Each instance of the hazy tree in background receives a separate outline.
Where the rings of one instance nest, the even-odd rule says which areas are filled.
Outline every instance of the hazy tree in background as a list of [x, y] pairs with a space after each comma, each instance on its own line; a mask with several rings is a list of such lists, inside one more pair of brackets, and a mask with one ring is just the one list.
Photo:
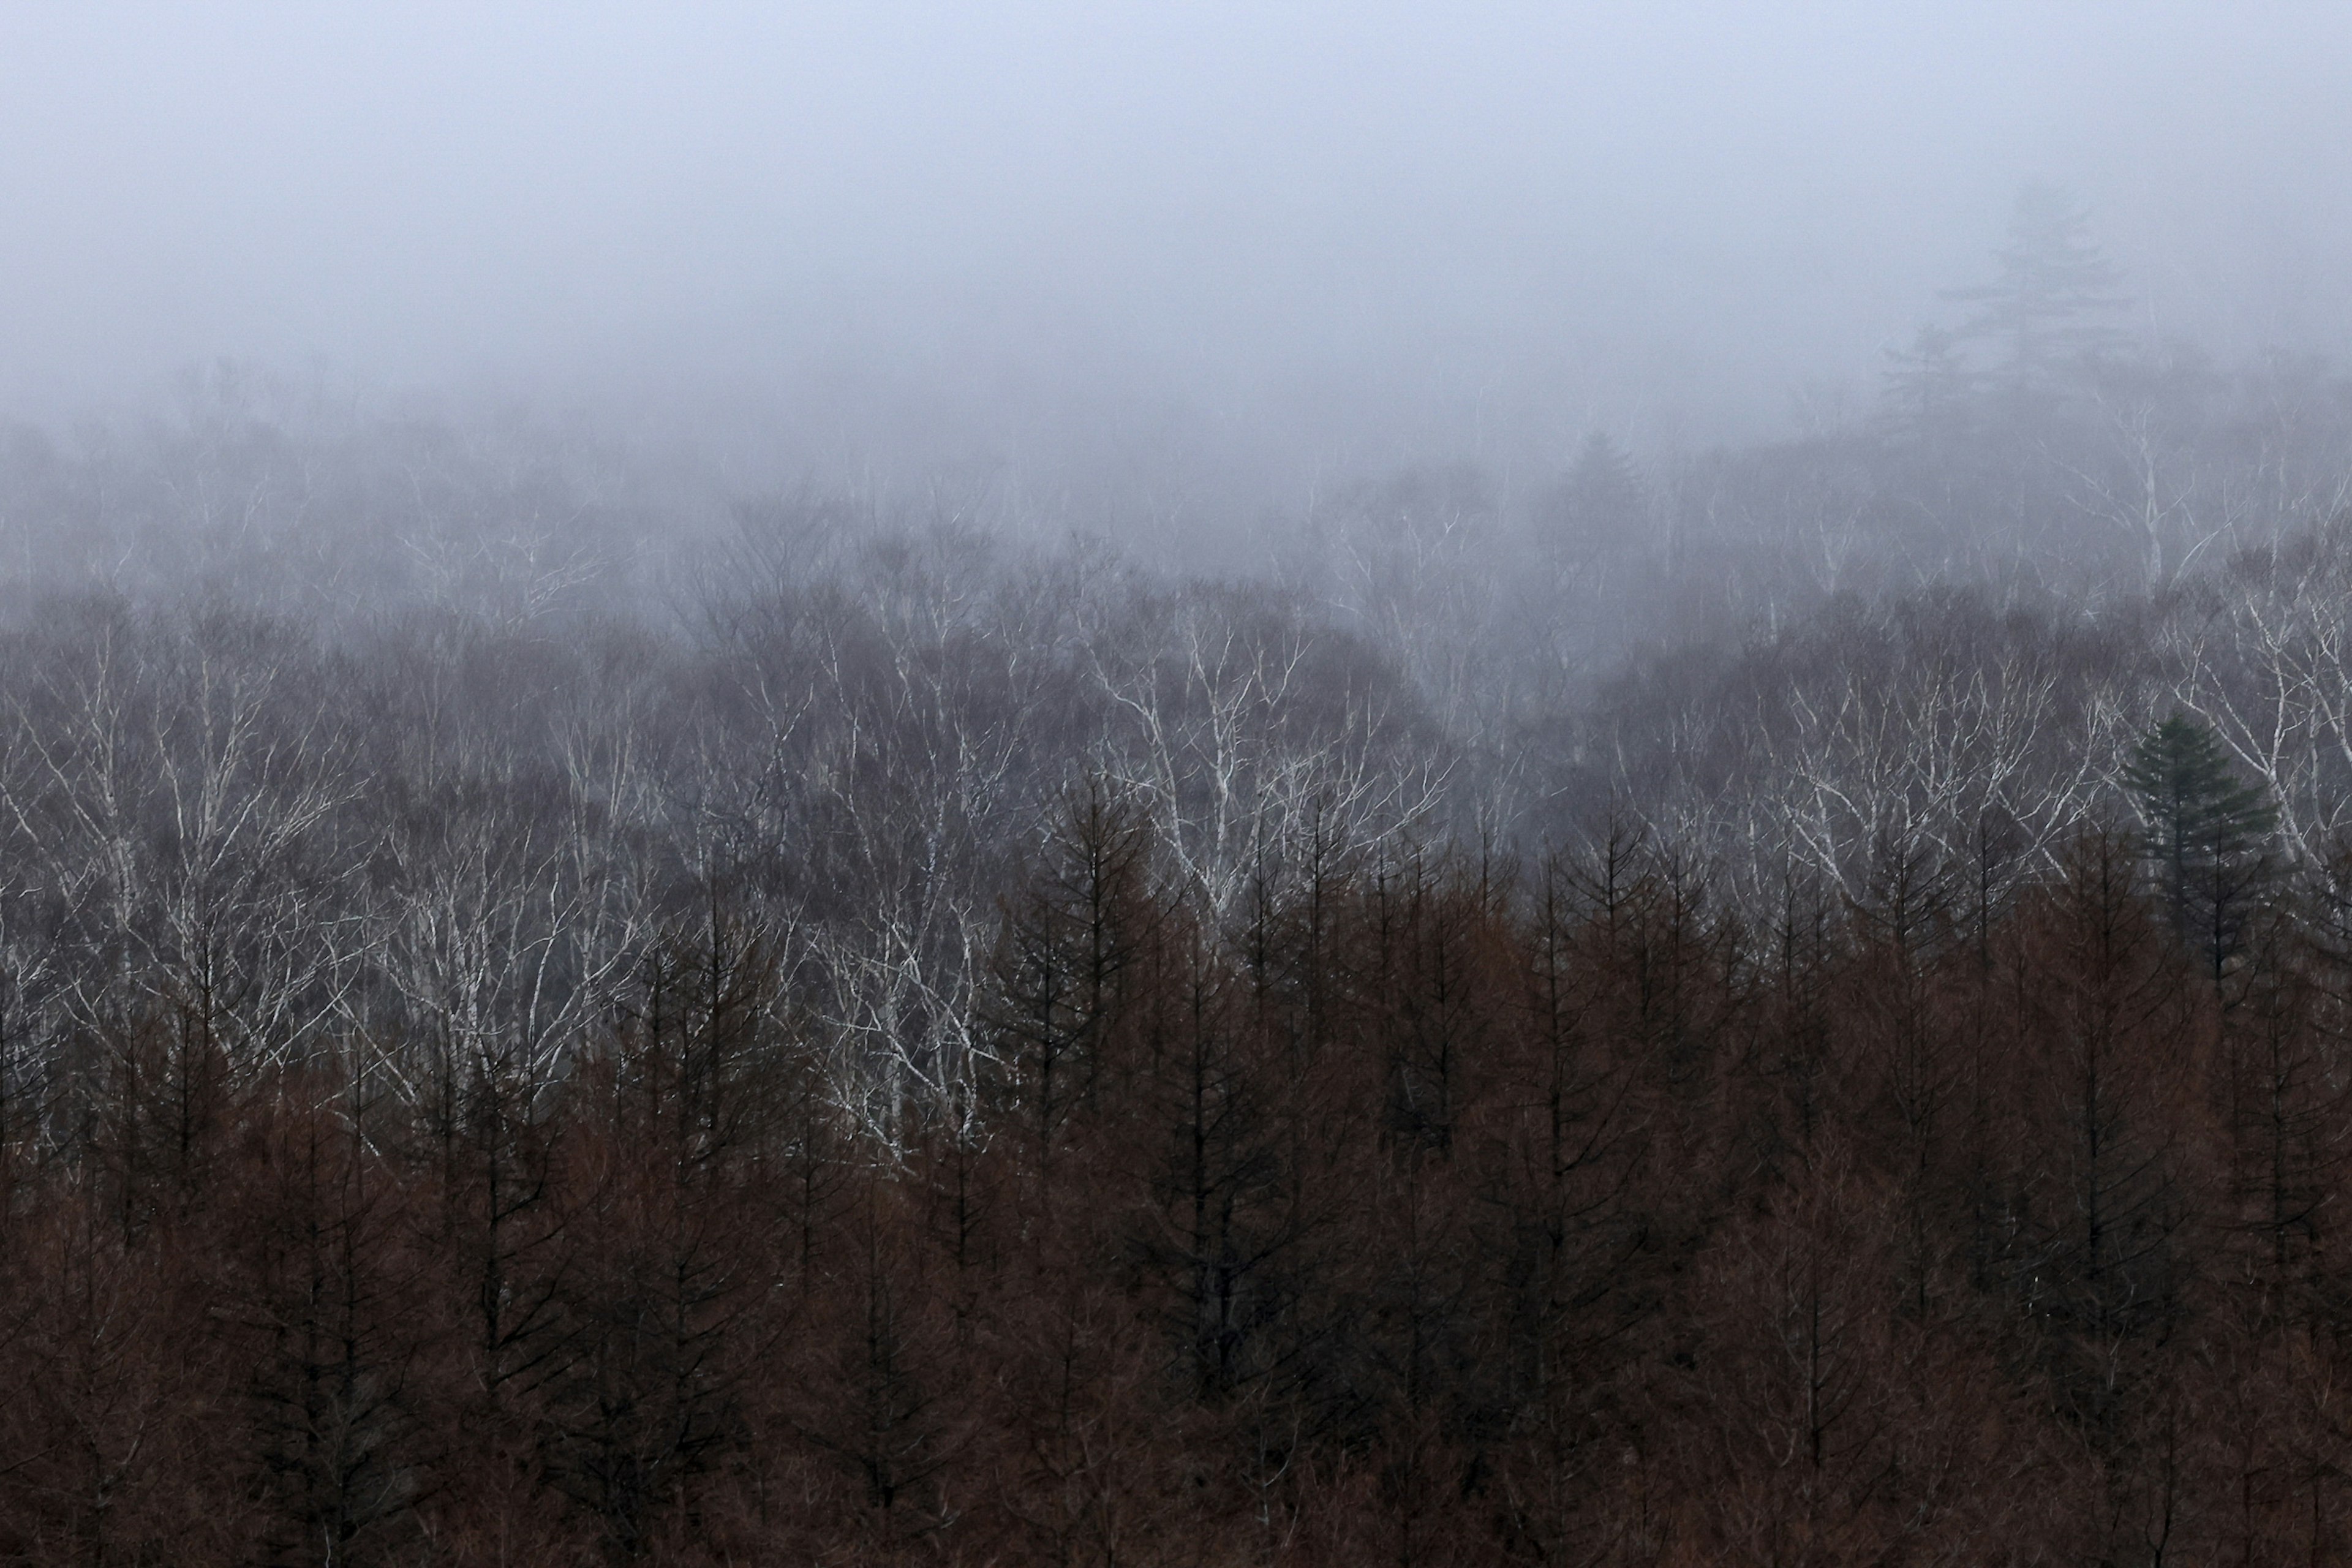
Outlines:
[[2007, 243], [1995, 252], [1999, 275], [1989, 284], [1949, 291], [1947, 297], [1977, 307], [1958, 331], [1958, 339], [1989, 342], [2004, 355], [1997, 372], [2013, 393], [2048, 394], [2066, 371], [2116, 347], [2122, 334], [2099, 318], [2123, 302], [2112, 292], [2122, 276], [2088, 237], [2088, 213], [2069, 193], [2053, 185], [2032, 182], [2019, 191], [2012, 209]]
[[1637, 531], [1646, 511], [1646, 497], [1641, 476], [1629, 457], [1606, 433], [1595, 429], [1585, 437], [1566, 476], [1542, 504], [1542, 524], [1552, 546], [1571, 557], [1580, 559], [1622, 548]]
[[1957, 332], [1931, 325], [1918, 328], [1907, 348], [1888, 350], [1882, 380], [1885, 406], [1895, 426], [1907, 437], [1930, 437], [1965, 427], [1978, 377], [1968, 366]]
[[2267, 844], [2279, 815], [2259, 784], [2242, 779], [2214, 731], [2177, 711], [2140, 738], [2123, 774], [2146, 826], [2146, 844], [2175, 928], [2219, 976], [2236, 950], [2256, 890], [2268, 871]]

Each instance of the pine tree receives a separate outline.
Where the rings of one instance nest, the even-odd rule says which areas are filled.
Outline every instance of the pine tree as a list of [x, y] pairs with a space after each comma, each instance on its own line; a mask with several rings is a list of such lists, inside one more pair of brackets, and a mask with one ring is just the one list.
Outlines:
[[1894, 428], [1908, 437], [1927, 437], [1952, 430], [1965, 422], [1979, 378], [1964, 360], [1957, 333], [1936, 326], [1921, 326], [1907, 348], [1888, 351], [1882, 378], [1884, 406]]
[[2116, 348], [2121, 338], [2120, 331], [2097, 318], [2123, 303], [2111, 292], [2122, 276], [2088, 237], [2088, 214], [2065, 191], [2039, 183], [2022, 186], [2015, 199], [2007, 242], [1995, 255], [2000, 275], [1990, 284], [1948, 291], [1946, 297], [1976, 305], [1976, 311], [1957, 331], [1958, 339], [1989, 341], [2006, 352], [1998, 374], [2017, 392], [2046, 392], [2064, 371]]
[[2176, 931], [2211, 969], [2217, 982], [2237, 950], [2259, 888], [2270, 871], [2267, 841], [2279, 816], [2260, 784], [2240, 778], [2220, 738], [2208, 727], [2177, 711], [2141, 737], [2123, 774], [2145, 826], [2145, 846]]
[[1629, 456], [1604, 433], [1595, 429], [1583, 438], [1573, 463], [1559, 485], [1539, 504], [1538, 523], [1553, 547], [1580, 557], [1609, 553], [1637, 539], [1645, 521], [1647, 498], [1640, 472]]

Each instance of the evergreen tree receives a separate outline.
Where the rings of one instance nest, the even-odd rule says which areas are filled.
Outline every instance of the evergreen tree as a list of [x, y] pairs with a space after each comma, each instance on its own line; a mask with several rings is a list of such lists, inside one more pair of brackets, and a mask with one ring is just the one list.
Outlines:
[[2145, 844], [2176, 930], [2210, 966], [2217, 980], [2236, 950], [2260, 885], [2269, 872], [2268, 840], [2279, 816], [2260, 784], [2240, 778], [2220, 738], [2208, 727], [2178, 711], [2142, 736], [2123, 774], [2146, 827]]
[[1640, 473], [1630, 458], [1605, 433], [1596, 430], [1586, 435], [1566, 476], [1538, 506], [1539, 525], [1554, 545], [1581, 558], [1612, 552], [1639, 537], [1647, 511], [1647, 498]]
[[2016, 392], [2047, 392], [2064, 372], [2118, 346], [2120, 331], [2098, 318], [2124, 302], [2111, 292], [2122, 276], [2088, 237], [2088, 213], [2063, 189], [2035, 182], [2020, 189], [2012, 212], [2007, 244], [1995, 253], [2000, 273], [1990, 284], [1948, 291], [1947, 297], [1977, 307], [1955, 334], [1958, 339], [1990, 341], [2006, 353], [1998, 373]]
[[1919, 327], [1909, 347], [1888, 351], [1882, 382], [1884, 406], [1894, 428], [1906, 436], [1925, 437], [1954, 430], [1966, 423], [1978, 378], [1963, 360], [1957, 333], [1932, 325]]

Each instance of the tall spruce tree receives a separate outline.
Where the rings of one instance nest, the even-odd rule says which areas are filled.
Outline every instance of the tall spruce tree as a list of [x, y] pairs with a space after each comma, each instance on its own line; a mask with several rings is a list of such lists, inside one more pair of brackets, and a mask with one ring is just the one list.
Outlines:
[[1553, 547], [1565, 549], [1579, 559], [1608, 554], [1639, 540], [1644, 524], [1648, 502], [1642, 476], [1631, 458], [1603, 432], [1595, 429], [1586, 435], [1565, 478], [1538, 506], [1538, 523]]
[[2144, 824], [2146, 847], [2176, 930], [2219, 979], [2242, 942], [2243, 929], [2270, 871], [2269, 841], [2279, 815], [2260, 784], [2241, 778], [2219, 736], [2209, 727], [2179, 710], [2142, 735], [2123, 774]]
[[1975, 307], [1954, 334], [1955, 340], [1988, 342], [2001, 357], [1993, 367], [1995, 380], [2014, 395], [2035, 398], [2053, 392], [2072, 371], [2122, 346], [2124, 334], [2106, 317], [2125, 303], [2114, 291], [2122, 276], [2091, 240], [2088, 212], [2069, 194], [2057, 186], [2030, 182], [2017, 193], [2006, 244], [1995, 253], [1999, 275], [1986, 285], [1947, 291], [1945, 297]]

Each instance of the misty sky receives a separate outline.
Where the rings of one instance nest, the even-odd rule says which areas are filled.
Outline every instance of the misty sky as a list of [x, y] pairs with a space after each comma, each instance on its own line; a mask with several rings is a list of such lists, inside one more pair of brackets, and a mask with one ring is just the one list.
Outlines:
[[1594, 423], [1655, 445], [1785, 427], [1795, 387], [1839, 378], [1866, 395], [1880, 351], [1940, 310], [1935, 290], [1980, 277], [2017, 183], [2047, 176], [2086, 197], [2151, 326], [2235, 353], [2269, 343], [2341, 354], [2352, 321], [2352, 5], [1550, 5], [1067, 3], [271, 5], [11, 3], [0, 10], [0, 405], [26, 416], [142, 395], [181, 366], [223, 357], [402, 387], [489, 387], [621, 418], [733, 421], [734, 433], [845, 454], [1286, 438], [1341, 465], [1402, 449], [1562, 451]]

